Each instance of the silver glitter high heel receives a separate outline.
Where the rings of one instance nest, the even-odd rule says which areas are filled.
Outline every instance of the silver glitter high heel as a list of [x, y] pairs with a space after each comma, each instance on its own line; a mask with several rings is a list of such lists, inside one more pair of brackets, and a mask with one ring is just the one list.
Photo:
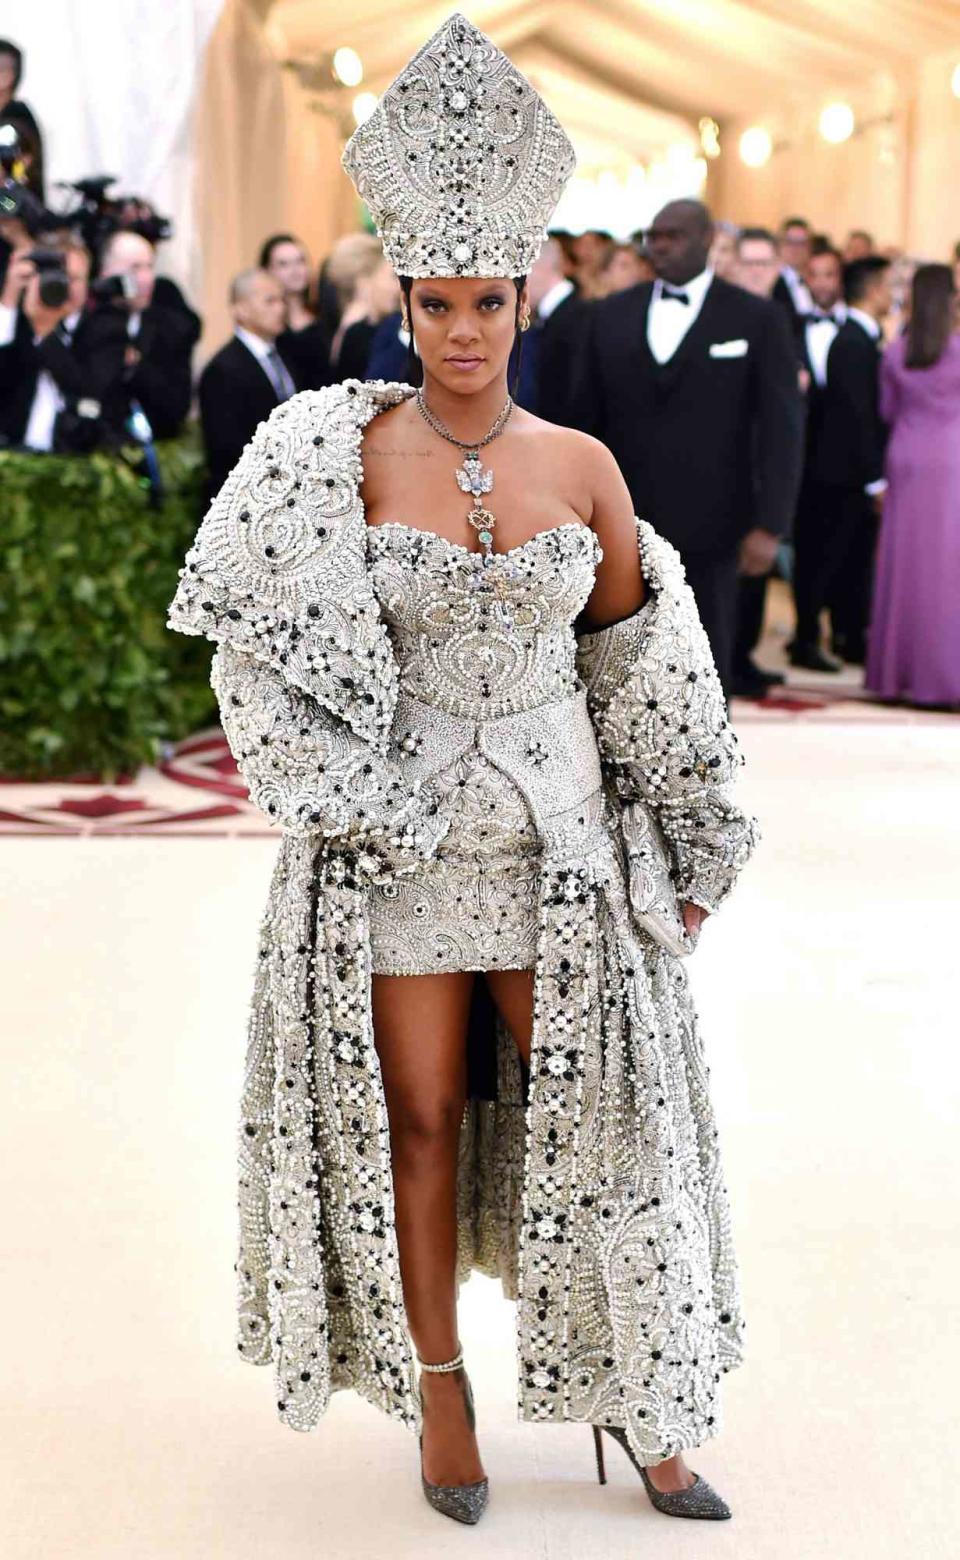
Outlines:
[[[419, 1438], [421, 1460], [421, 1478], [423, 1490], [428, 1503], [436, 1510], [462, 1523], [471, 1524], [478, 1522], [487, 1504], [489, 1485], [487, 1477], [466, 1485], [437, 1485], [426, 1480], [422, 1467], [422, 1432]], [[463, 1355], [461, 1347], [455, 1358], [449, 1361], [436, 1364], [428, 1364], [417, 1357], [421, 1370], [436, 1373], [446, 1373], [462, 1368], [468, 1425], [474, 1431], [476, 1422], [474, 1403], [469, 1379], [463, 1366]], [[422, 1388], [418, 1388], [422, 1413], [423, 1409]]]
[[732, 1517], [732, 1512], [723, 1499], [704, 1478], [696, 1474], [694, 1484], [687, 1488], [668, 1492], [660, 1491], [651, 1481], [645, 1467], [639, 1464], [629, 1443], [625, 1430], [619, 1427], [592, 1425], [599, 1482], [605, 1485], [606, 1479], [601, 1431], [606, 1431], [623, 1449], [642, 1478], [647, 1494], [656, 1509], [671, 1516], [722, 1520]]

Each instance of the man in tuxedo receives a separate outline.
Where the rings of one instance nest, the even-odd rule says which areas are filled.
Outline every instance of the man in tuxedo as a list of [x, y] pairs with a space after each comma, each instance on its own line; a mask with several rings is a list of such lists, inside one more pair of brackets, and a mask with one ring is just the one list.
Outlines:
[[782, 224], [779, 235], [780, 275], [774, 286], [772, 294], [773, 300], [785, 309], [791, 328], [798, 335], [804, 319], [811, 310], [812, 302], [804, 277], [812, 246], [812, 236], [809, 223], [803, 217], [790, 217]]
[[803, 417], [793, 345], [783, 313], [776, 306], [714, 276], [707, 263], [712, 234], [710, 214], [698, 201], [684, 200], [666, 205], [645, 237], [658, 278], [586, 305], [570, 422], [603, 440], [618, 459], [637, 512], [680, 550], [725, 690], [730, 691], [738, 574], [766, 574], [774, 562], [779, 538], [791, 522], [800, 472]]
[[85, 313], [90, 263], [89, 253], [78, 239], [56, 245], [62, 250], [69, 291], [62, 306], [46, 305], [40, 295], [40, 277], [35, 264], [29, 258], [30, 244], [13, 251], [0, 297], [0, 442], [43, 452], [55, 448], [59, 414], [93, 395], [92, 380], [85, 352]]
[[[200, 333], [201, 321], [172, 283], [156, 276], [155, 247], [142, 235], [120, 229], [108, 238], [101, 255], [100, 275], [94, 288], [99, 300], [89, 325], [89, 349], [105, 418], [115, 430], [123, 430], [135, 402], [143, 409], [155, 439], [175, 437], [181, 430], [189, 410], [192, 391], [191, 367], [192, 351]], [[105, 284], [114, 283], [113, 295], [104, 297]]]
[[265, 271], [255, 267], [239, 274], [231, 284], [230, 303], [235, 326], [234, 337], [209, 360], [199, 381], [200, 414], [208, 467], [208, 500], [213, 499], [257, 428], [278, 404], [292, 396], [299, 389], [292, 364], [285, 361], [275, 345], [285, 323], [285, 300], [282, 285]]
[[529, 356], [534, 370], [535, 402], [531, 409], [550, 422], [566, 424], [571, 377], [584, 303], [568, 271], [568, 265], [560, 241], [548, 237], [530, 271], [528, 279], [528, 294], [531, 306], [531, 327], [524, 340], [523, 350], [524, 360]]
[[806, 326], [805, 342], [811, 375], [806, 462], [796, 525], [795, 596], [798, 627], [789, 651], [793, 665], [821, 672], [838, 672], [841, 662], [826, 653], [820, 645], [820, 615], [825, 606], [831, 606], [835, 648], [840, 648], [838, 617], [852, 641], [846, 647], [849, 659], [862, 659], [868, 609], [877, 513], [886, 484], [882, 475], [886, 432], [878, 410], [879, 366], [882, 347], [881, 321], [890, 309], [889, 262], [876, 255], [853, 262], [842, 268], [845, 309], [841, 315], [836, 294], [841, 260], [832, 250], [812, 258], [809, 278], [820, 308]]
[[[785, 682], [784, 674], [760, 667], [753, 658], [760, 640], [764, 621], [769, 573], [754, 575], [741, 574], [739, 581], [733, 667], [733, 694], [742, 697], [762, 700], [770, 688]], [[776, 239], [770, 231], [761, 227], [749, 227], [740, 230], [736, 244], [736, 266], [731, 280], [758, 297], [769, 299], [780, 275], [780, 263]]]

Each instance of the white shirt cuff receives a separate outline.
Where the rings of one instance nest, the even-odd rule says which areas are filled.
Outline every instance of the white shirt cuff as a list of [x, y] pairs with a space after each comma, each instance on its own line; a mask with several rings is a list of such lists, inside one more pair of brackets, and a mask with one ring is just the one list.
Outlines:
[[866, 485], [864, 490], [867, 495], [872, 497], [883, 493], [886, 491], [888, 484], [886, 479], [879, 479]]
[[0, 348], [9, 345], [15, 340], [17, 321], [17, 309], [11, 306], [0, 304]]

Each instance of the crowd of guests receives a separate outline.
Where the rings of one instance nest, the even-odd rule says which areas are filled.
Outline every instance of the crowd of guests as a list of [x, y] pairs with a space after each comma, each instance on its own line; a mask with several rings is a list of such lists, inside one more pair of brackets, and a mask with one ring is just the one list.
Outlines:
[[[603, 438], [618, 459], [636, 506], [680, 550], [724, 684], [730, 694], [760, 699], [784, 677], [757, 664], [768, 578], [776, 570], [790, 580], [797, 622], [788, 653], [794, 667], [831, 675], [847, 663], [865, 666], [866, 685], [883, 697], [931, 705], [960, 706], [960, 624], [954, 605], [960, 586], [960, 441], [942, 433], [960, 422], [960, 383], [956, 275], [947, 265], [906, 266], [899, 256], [877, 253], [870, 233], [854, 230], [839, 249], [801, 218], [788, 219], [778, 232], [713, 222], [701, 203], [681, 200], [664, 208], [649, 229], [622, 243], [603, 231], [551, 233], [528, 277], [532, 324], [512, 365], [514, 399], [532, 412]], [[304, 246], [291, 234], [270, 237], [253, 267], [235, 277], [231, 291], [235, 335], [209, 362], [199, 381], [200, 409], [214, 493], [271, 406], [295, 391], [350, 377], [418, 381], [418, 363], [400, 310], [400, 287], [374, 236], [354, 233], [338, 242], [315, 279]]]
[[[831, 675], [845, 663], [865, 664], [866, 686], [885, 698], [960, 707], [960, 351], [956, 265], [923, 264], [910, 273], [900, 256], [877, 252], [870, 233], [852, 231], [841, 250], [797, 216], [776, 232], [714, 221], [698, 201], [667, 204], [648, 229], [620, 242], [604, 231], [551, 232], [527, 280], [532, 322], [511, 362], [516, 402], [549, 420], [583, 429], [608, 443], [624, 473], [635, 507], [680, 550], [725, 689], [731, 694], [762, 698], [783, 676], [757, 664], [768, 577], [776, 569], [791, 582], [797, 621], [788, 652], [794, 667]], [[85, 424], [110, 440], [170, 438], [183, 428], [194, 400], [193, 357], [202, 322], [174, 283], [156, 273], [156, 244], [141, 231], [111, 230], [92, 253], [70, 226], [38, 236], [0, 210], [0, 444], [39, 451], [82, 449]], [[304, 245], [289, 232], [271, 235], [229, 286], [233, 335], [207, 362], [195, 387], [213, 497], [259, 423], [288, 396], [350, 377], [418, 381], [418, 359], [402, 318], [400, 285], [376, 237], [363, 231], [340, 239], [316, 273]], [[0, 40], [0, 114], [26, 115], [14, 98], [22, 60]], [[62, 268], [62, 296], [50, 297], [50, 264]]]

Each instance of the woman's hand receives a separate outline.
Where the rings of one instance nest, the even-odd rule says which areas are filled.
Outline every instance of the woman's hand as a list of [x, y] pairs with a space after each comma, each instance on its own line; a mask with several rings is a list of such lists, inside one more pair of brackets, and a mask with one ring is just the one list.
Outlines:
[[681, 907], [684, 926], [688, 935], [696, 939], [704, 922], [710, 913], [697, 904], [684, 901]]

